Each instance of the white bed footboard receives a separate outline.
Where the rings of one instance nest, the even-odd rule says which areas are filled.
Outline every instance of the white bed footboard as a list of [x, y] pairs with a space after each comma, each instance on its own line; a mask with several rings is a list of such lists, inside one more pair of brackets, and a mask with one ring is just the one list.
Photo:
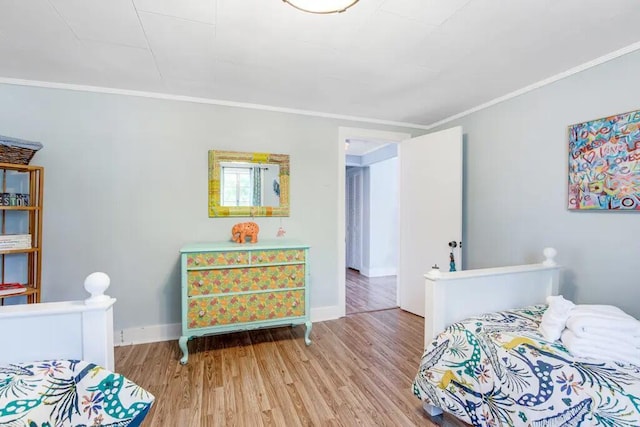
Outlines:
[[545, 248], [544, 253], [546, 258], [544, 263], [506, 267], [469, 270], [454, 272], [439, 272], [433, 270], [426, 274], [425, 313], [425, 349], [434, 337], [451, 324], [474, 315], [544, 303], [547, 296], [557, 294], [558, 290], [560, 268], [553, 259], [556, 254], [555, 249]]
[[56, 359], [76, 359], [94, 363], [114, 371], [113, 322], [113, 305], [116, 300], [103, 294], [111, 282], [105, 273], [93, 273], [87, 277], [84, 284], [91, 297], [84, 301], [75, 301], [18, 305], [0, 307], [0, 365], [11, 363]]

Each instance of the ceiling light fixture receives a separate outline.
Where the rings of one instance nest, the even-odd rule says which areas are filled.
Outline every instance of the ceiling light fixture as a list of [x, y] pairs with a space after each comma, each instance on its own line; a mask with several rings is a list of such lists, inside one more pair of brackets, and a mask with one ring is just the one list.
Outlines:
[[356, 4], [360, 0], [282, 0], [286, 3], [299, 10], [306, 12], [317, 14], [326, 14], [341, 13], [345, 11]]

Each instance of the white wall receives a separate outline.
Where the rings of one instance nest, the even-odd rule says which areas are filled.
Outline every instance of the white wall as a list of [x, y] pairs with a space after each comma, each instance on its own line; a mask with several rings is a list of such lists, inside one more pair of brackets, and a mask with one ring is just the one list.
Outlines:
[[372, 164], [367, 169], [365, 176], [365, 205], [368, 212], [365, 224], [365, 234], [368, 245], [364, 245], [366, 263], [363, 267], [362, 273], [370, 277], [387, 276], [396, 274], [398, 252], [398, 202], [397, 198], [398, 190], [398, 180], [397, 157]]
[[[110, 294], [118, 299], [115, 309], [115, 328], [120, 329], [180, 322], [179, 248], [188, 241], [229, 240], [231, 226], [242, 218], [209, 218], [207, 212], [207, 152], [211, 149], [284, 153], [291, 155], [291, 216], [281, 220], [288, 237], [311, 244], [311, 308], [338, 307], [337, 231], [338, 227], [338, 126], [353, 126], [395, 130], [400, 129], [338, 120], [256, 110], [116, 95], [5, 85], [0, 85], [0, 134], [42, 142], [44, 146], [31, 163], [45, 166], [43, 256], [43, 301], [54, 301], [85, 298], [81, 283], [88, 273], [99, 270], [109, 273], [112, 279]], [[275, 237], [281, 218], [255, 218], [261, 229], [260, 238]]]
[[640, 51], [625, 56], [442, 126], [442, 129], [461, 124], [465, 135], [464, 257], [466, 269], [540, 261], [542, 247], [553, 246], [559, 250], [558, 261], [566, 267], [561, 293], [582, 303], [609, 303], [618, 305], [640, 318], [640, 280], [636, 269], [640, 253], [640, 212], [576, 212], [567, 210], [568, 125], [640, 108]]

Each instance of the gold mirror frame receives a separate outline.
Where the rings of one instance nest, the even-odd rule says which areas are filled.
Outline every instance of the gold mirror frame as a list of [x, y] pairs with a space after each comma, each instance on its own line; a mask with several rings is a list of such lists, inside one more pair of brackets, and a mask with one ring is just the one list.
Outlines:
[[[264, 217], [273, 216], [280, 217], [289, 216], [289, 155], [282, 154], [235, 152], [231, 151], [209, 150], [209, 217]], [[222, 162], [239, 162], [279, 164], [280, 192], [280, 206], [275, 207], [269, 206], [221, 206], [220, 194], [221, 186], [221, 166]]]

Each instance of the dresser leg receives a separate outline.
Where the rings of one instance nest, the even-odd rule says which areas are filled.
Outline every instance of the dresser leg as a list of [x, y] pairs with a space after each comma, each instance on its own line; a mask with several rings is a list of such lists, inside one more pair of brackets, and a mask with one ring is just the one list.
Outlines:
[[183, 355], [184, 356], [180, 359], [180, 363], [183, 365], [187, 364], [188, 358], [188, 348], [187, 344], [189, 337], [185, 336], [181, 336], [179, 339], [179, 346], [182, 351]]
[[305, 343], [308, 347], [312, 343], [309, 337], [312, 329], [312, 322], [310, 321], [306, 321], [308, 322], [305, 322], [306, 331], [305, 332]]

